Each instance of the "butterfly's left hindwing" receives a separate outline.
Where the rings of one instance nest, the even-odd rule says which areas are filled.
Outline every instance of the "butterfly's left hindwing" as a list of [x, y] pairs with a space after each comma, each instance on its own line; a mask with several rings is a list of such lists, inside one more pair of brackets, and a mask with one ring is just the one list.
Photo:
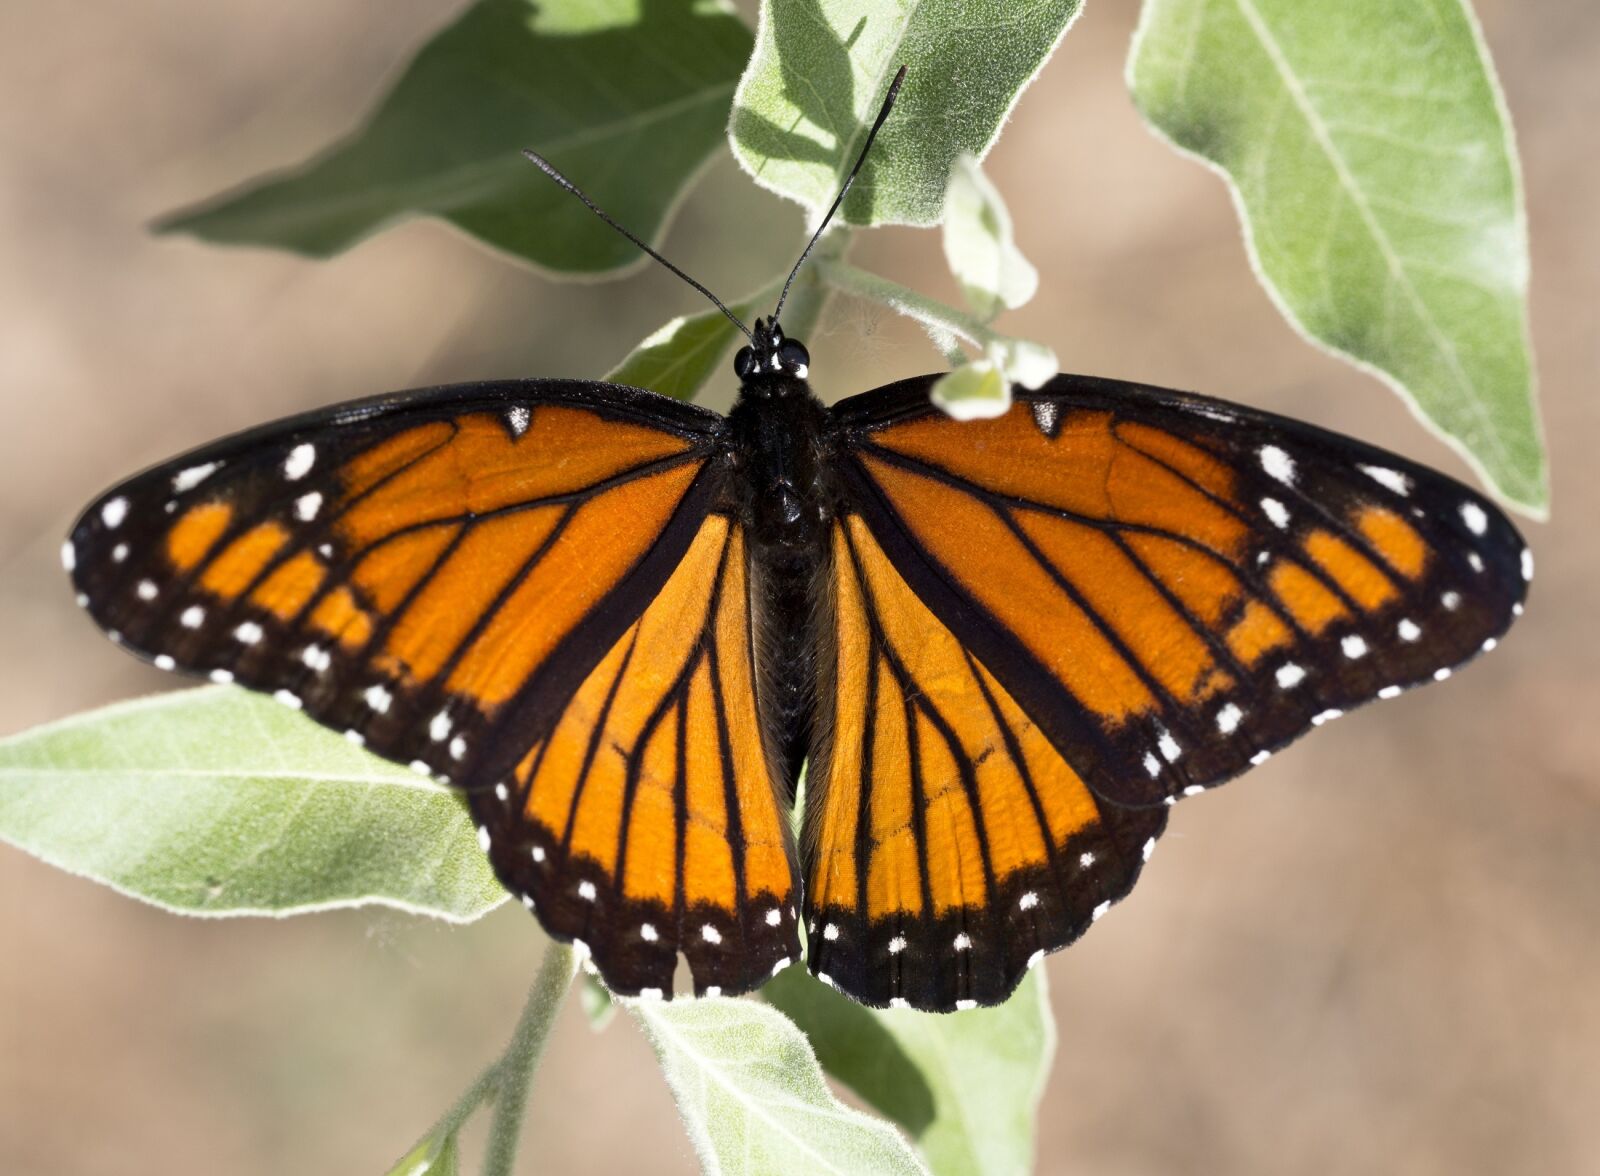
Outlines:
[[749, 990], [799, 956], [797, 899], [788, 820], [756, 713], [747, 554], [743, 530], [720, 513], [706, 518], [685, 557], [661, 591], [560, 708], [559, 720], [491, 792], [476, 792], [471, 803], [501, 877], [555, 936], [585, 944], [613, 992], [628, 995], [670, 995], [680, 952], [687, 958], [697, 993], [733, 995]]

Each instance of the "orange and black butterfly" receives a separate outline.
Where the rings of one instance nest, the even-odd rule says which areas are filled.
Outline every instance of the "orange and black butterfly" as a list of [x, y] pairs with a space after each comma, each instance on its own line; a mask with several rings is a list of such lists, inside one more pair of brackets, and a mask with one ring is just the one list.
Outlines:
[[[803, 921], [812, 970], [867, 1004], [946, 1010], [1001, 1001], [1044, 954], [1072, 942], [1133, 886], [1175, 800], [1221, 783], [1347, 709], [1439, 678], [1494, 643], [1521, 610], [1532, 561], [1515, 528], [1493, 504], [1451, 478], [1342, 436], [1234, 404], [1115, 380], [1061, 375], [990, 421], [957, 423], [929, 403], [930, 375], [825, 405], [810, 391], [805, 347], [784, 337], [773, 316], [735, 359], [741, 395], [728, 417], [628, 386], [542, 378], [405, 392], [296, 417], [207, 446], [120, 484], [89, 507], [62, 552], [84, 606], [117, 642], [158, 664], [265, 691], [378, 753], [462, 789], [498, 876], [557, 939], [584, 943], [609, 988], [622, 995], [669, 995], [680, 952], [700, 993], [744, 993], [800, 957]], [[790, 819], [803, 763], [809, 784], [798, 847]]]

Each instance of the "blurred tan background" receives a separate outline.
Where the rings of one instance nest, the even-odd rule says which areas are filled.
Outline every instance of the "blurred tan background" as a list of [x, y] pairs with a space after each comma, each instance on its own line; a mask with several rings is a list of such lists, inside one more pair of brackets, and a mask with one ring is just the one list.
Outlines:
[[[1359, 712], [1227, 789], [1181, 807], [1137, 894], [1081, 944], [1049, 961], [1061, 1043], [1041, 1111], [1040, 1170], [1081, 1173], [1572, 1173], [1600, 1171], [1600, 480], [1594, 475], [1600, 436], [1600, 151], [1600, 10], [1589, 0], [1477, 0], [1520, 132], [1533, 236], [1534, 326], [1554, 468], [1555, 522], [1526, 527], [1540, 564], [1528, 615], [1498, 653], [1446, 684]], [[213, 436], [300, 409], [401, 386], [503, 375], [596, 375], [694, 295], [657, 271], [611, 286], [553, 286], [432, 223], [408, 223], [327, 264], [147, 235], [155, 215], [302, 156], [352, 126], [388, 74], [459, 6], [421, 0], [130, 0], [94, 5], [5, 0], [0, 28], [0, 734], [171, 683], [112, 648], [76, 611], [56, 560], [59, 541], [78, 507], [110, 480]], [[9, 1173], [380, 1172], [455, 1098], [508, 1035], [544, 941], [519, 909], [458, 930], [376, 910], [272, 921], [197, 922], [164, 915], [0, 846], [0, 1170]], [[1458, 473], [1464, 466], [1376, 383], [1299, 342], [1251, 278], [1223, 186], [1158, 143], [1136, 119], [1120, 77], [1136, 6], [1101, 2], [1091, 6], [1022, 105], [989, 164], [1044, 283], [1010, 328], [1053, 344], [1070, 368], [1204, 390], [1353, 432]], [[626, 1019], [593, 1036], [570, 1001], [535, 1089], [523, 1171], [694, 1171], [695, 1162], [647, 1045]], [[799, 213], [750, 187], [725, 157], [679, 212], [666, 252], [719, 291], [740, 295], [793, 256]], [[811, 342], [823, 397], [940, 366], [913, 327], [842, 303]], [[861, 259], [930, 294], [954, 297], [934, 234], [895, 230], [863, 243]]]

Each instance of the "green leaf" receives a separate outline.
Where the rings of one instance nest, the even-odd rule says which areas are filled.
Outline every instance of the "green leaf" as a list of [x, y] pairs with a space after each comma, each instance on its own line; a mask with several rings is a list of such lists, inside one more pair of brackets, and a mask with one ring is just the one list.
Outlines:
[[580, 1003], [593, 1031], [599, 1032], [605, 1029], [615, 1017], [617, 1006], [610, 992], [595, 974], [586, 972], [582, 978], [580, 990]]
[[414, 215], [437, 215], [493, 246], [555, 271], [590, 274], [636, 264], [641, 254], [519, 154], [527, 146], [546, 156], [620, 222], [647, 240], [659, 239], [671, 209], [721, 141], [731, 95], [751, 46], [750, 32], [724, 5], [611, 0], [600, 7], [575, 1], [480, 0], [420, 51], [364, 127], [343, 144], [289, 173], [169, 218], [160, 226], [215, 241], [269, 245], [315, 256], [329, 256], [397, 220]]
[[974, 312], [987, 321], [1004, 309], [1020, 307], [1032, 298], [1038, 287], [1038, 273], [1015, 245], [1011, 220], [1001, 196], [970, 154], [961, 154], [952, 165], [946, 190], [943, 226], [943, 245], [947, 261]]
[[451, 790], [352, 746], [340, 737], [261, 695], [230, 687], [208, 687], [114, 705], [0, 741], [0, 837], [51, 864], [175, 912], [196, 915], [287, 915], [311, 910], [379, 904], [459, 922], [475, 920], [507, 898], [479, 848], [466, 808]]
[[939, 221], [952, 161], [965, 151], [980, 158], [991, 148], [1009, 111], [1078, 13], [1079, 0], [1050, 0], [1022, 6], [1006, 0], [919, 0], [891, 5], [862, 0], [763, 0], [755, 50], [738, 88], [730, 130], [735, 157], [760, 185], [806, 206], [817, 217], [829, 206], [845, 173], [857, 155], [893, 75], [902, 64], [909, 70], [897, 104], [841, 213], [850, 224], [932, 224]]
[[1129, 62], [1129, 84], [1146, 119], [1177, 146], [1219, 167], [1233, 187], [1256, 270], [1286, 316], [1304, 335], [1381, 376], [1507, 499], [1534, 514], [1548, 503], [1545, 461], [1534, 402], [1532, 361], [1526, 323], [1528, 260], [1524, 210], [1508, 117], [1474, 18], [1463, 0], [1353, 0], [1335, 5], [1293, 0], [1147, 0]]
[[1008, 1001], [997, 1007], [943, 1015], [903, 1010], [870, 1010], [844, 998], [799, 968], [789, 969], [764, 987], [761, 995], [789, 1015], [811, 1040], [823, 1067], [874, 1108], [908, 1129], [935, 1174], [1024, 1173], [1031, 1170], [1038, 1105], [1054, 1054], [1055, 1032], [1042, 968], [1035, 967]]
[[[646, 338], [619, 364], [604, 377], [608, 381], [647, 389], [683, 400], [692, 400], [705, 383], [722, 369], [724, 358], [732, 344], [742, 337], [737, 327], [720, 311], [713, 309], [701, 313], [674, 318]], [[731, 308], [740, 318], [747, 321], [764, 299], [750, 299]]]
[[988, 357], [961, 365], [939, 378], [930, 390], [930, 398], [937, 407], [956, 420], [992, 419], [1001, 415], [1011, 406], [1011, 387], [994, 361]]
[[927, 1172], [913, 1151], [891, 1126], [845, 1106], [831, 1092], [803, 1034], [781, 1014], [755, 1001], [716, 998], [626, 1002], [655, 1049], [703, 1169], [709, 1173], [881, 1174]]
[[393, 1166], [386, 1176], [456, 1176], [459, 1162], [457, 1133], [451, 1130], [439, 1135], [432, 1135], [417, 1144], [415, 1148]]

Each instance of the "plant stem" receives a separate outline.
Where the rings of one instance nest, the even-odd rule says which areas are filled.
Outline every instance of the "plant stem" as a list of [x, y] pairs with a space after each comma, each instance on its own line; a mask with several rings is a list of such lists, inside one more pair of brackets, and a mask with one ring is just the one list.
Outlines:
[[518, 1023], [504, 1054], [484, 1076], [491, 1077], [495, 1088], [494, 1108], [483, 1170], [485, 1176], [511, 1176], [533, 1073], [542, 1055], [550, 1030], [577, 969], [577, 953], [567, 944], [552, 942], [545, 952]]
[[994, 331], [980, 320], [878, 275], [835, 258], [820, 258], [817, 262], [817, 274], [827, 284], [852, 295], [881, 303], [921, 324], [938, 347], [948, 356], [959, 355], [956, 339], [962, 339], [982, 349], [992, 342], [1009, 343], [1011, 338]]

